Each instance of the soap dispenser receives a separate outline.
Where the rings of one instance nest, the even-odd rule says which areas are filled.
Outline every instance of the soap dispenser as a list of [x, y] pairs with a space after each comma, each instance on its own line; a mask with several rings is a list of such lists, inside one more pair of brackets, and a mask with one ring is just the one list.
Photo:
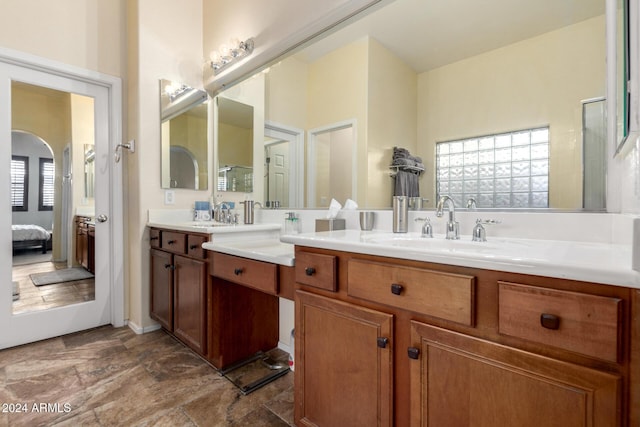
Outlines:
[[298, 217], [295, 212], [287, 212], [285, 215], [285, 225], [284, 234], [298, 234], [300, 231], [300, 222]]

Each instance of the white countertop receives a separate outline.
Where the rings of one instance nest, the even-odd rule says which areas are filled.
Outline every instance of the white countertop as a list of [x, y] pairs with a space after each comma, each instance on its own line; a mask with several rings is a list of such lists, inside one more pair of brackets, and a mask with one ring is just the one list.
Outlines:
[[630, 287], [640, 289], [640, 273], [631, 269], [631, 245], [603, 243], [489, 237], [487, 242], [472, 242], [469, 236], [463, 236], [457, 241], [446, 240], [443, 235], [435, 235], [432, 239], [420, 237], [420, 233], [363, 232], [358, 230], [343, 230], [338, 231], [284, 235], [280, 240], [284, 243], [310, 247], [445, 264], [567, 279]]
[[265, 239], [248, 240], [232, 241], [221, 241], [214, 239], [213, 241], [205, 243], [201, 246], [205, 249], [223, 253], [286, 266], [295, 266], [294, 247], [292, 244], [283, 243], [276, 239], [270, 238]]
[[157, 221], [153, 222], [149, 221], [146, 226], [182, 231], [204, 233], [214, 235], [219, 235], [233, 233], [237, 233], [280, 230], [281, 226], [278, 224], [226, 224], [213, 221], [179, 221], [173, 222], [169, 221], [165, 222]]

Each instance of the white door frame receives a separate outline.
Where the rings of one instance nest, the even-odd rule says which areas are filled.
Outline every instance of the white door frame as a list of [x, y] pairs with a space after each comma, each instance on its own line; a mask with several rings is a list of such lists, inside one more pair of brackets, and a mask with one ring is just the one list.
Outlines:
[[[289, 141], [290, 171], [289, 202], [290, 208], [304, 208], [304, 179], [305, 175], [304, 150], [304, 130], [280, 124], [272, 121], [265, 121], [265, 125], [264, 136], [276, 139]], [[270, 145], [265, 142], [265, 146]]]
[[[109, 275], [109, 313], [104, 314], [113, 326], [119, 327], [125, 325], [124, 302], [124, 253], [123, 189], [123, 162], [117, 163], [113, 161], [113, 153], [122, 140], [122, 88], [120, 79], [94, 71], [83, 69], [70, 65], [5, 48], [0, 48], [0, 67], [16, 66], [35, 71], [101, 87], [107, 92], [108, 105], [104, 113], [108, 118], [108, 138], [101, 141], [97, 139], [96, 144], [101, 144], [103, 153], [108, 155], [104, 162], [109, 178], [109, 206], [100, 208], [96, 215], [105, 214], [109, 220], [97, 227], [108, 227], [108, 235], [111, 239], [111, 244], [107, 246], [108, 271], [96, 272]], [[0, 260], [11, 260], [10, 228], [11, 214], [9, 210], [0, 214], [0, 239], [4, 242], [0, 247]], [[42, 339], [83, 329], [74, 324], [74, 320], [61, 318], [57, 325], [47, 325], [47, 331], [35, 339]], [[0, 129], [11, 129], [11, 97], [0, 99]], [[23, 344], [13, 333], [11, 337], [0, 337], [0, 348]], [[0, 307], [0, 316], [4, 317], [8, 312], [10, 317], [3, 320], [11, 320], [11, 307]], [[11, 299], [8, 292], [3, 291], [0, 300], [3, 305]], [[63, 310], [50, 309], [45, 311], [55, 318], [57, 313]], [[1, 282], [5, 282], [11, 273], [9, 268]], [[8, 175], [10, 171], [5, 171], [6, 178], [5, 182], [9, 182]], [[2, 153], [4, 157], [10, 154]], [[2, 193], [8, 191], [3, 188]]]

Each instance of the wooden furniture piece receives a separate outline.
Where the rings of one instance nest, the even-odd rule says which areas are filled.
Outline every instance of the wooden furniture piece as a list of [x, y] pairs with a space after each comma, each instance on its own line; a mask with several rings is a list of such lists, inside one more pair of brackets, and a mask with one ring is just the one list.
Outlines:
[[44, 228], [37, 225], [25, 224], [12, 224], [12, 246], [14, 255], [18, 250], [35, 249], [39, 249], [44, 254], [49, 250], [51, 250], [52, 238], [52, 232], [44, 229]]
[[640, 291], [621, 287], [575, 281], [390, 258], [296, 246], [296, 330], [295, 421], [298, 426], [356, 425], [449, 426], [634, 426], [640, 424]]
[[76, 261], [83, 267], [92, 273], [95, 273], [95, 226], [91, 218], [82, 216], [75, 216], [76, 234]]
[[279, 333], [279, 308], [278, 297], [282, 297], [292, 299], [294, 282], [293, 268], [211, 251], [209, 255], [211, 278], [209, 285], [209, 299], [208, 312], [210, 333], [208, 359], [217, 369], [224, 369], [252, 356], [258, 352], [271, 350], [277, 346]]
[[209, 239], [207, 234], [189, 233], [154, 228], [150, 229], [150, 275], [151, 299], [150, 316], [180, 340], [204, 357], [207, 353], [207, 294], [208, 264], [206, 252], [200, 245]]

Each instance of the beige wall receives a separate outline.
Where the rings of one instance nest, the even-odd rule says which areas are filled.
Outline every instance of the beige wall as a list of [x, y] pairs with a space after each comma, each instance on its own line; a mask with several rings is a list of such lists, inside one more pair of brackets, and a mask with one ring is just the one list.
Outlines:
[[417, 76], [415, 71], [375, 40], [371, 39], [369, 44], [368, 119], [367, 144], [368, 174], [359, 174], [358, 180], [367, 182], [367, 194], [365, 208], [386, 208], [391, 207], [394, 181], [390, 176], [389, 164], [391, 164], [394, 146], [406, 148], [413, 154], [417, 154]]
[[[272, 68], [267, 75], [267, 120], [307, 130], [355, 118], [357, 124], [358, 162], [357, 168], [358, 190], [356, 200], [361, 208], [377, 208], [390, 207], [394, 181], [389, 176], [393, 145], [403, 146], [413, 152], [417, 151], [416, 140], [417, 76], [412, 69], [374, 39], [364, 38], [345, 47], [336, 50], [310, 63], [305, 62], [296, 56], [288, 58]], [[317, 191], [318, 204], [321, 196]], [[333, 170], [343, 170], [341, 166]]]
[[125, 60], [125, 22], [124, 18], [125, 0], [2, 0], [0, 17], [0, 46], [32, 54], [57, 61], [119, 77], [124, 76]]
[[[329, 53], [310, 64], [309, 69], [307, 108], [308, 113], [306, 130], [311, 130], [350, 120], [356, 120], [356, 138], [357, 148], [356, 152], [358, 175], [367, 174], [367, 101], [368, 77], [367, 72], [368, 50], [368, 39], [362, 39]], [[351, 196], [359, 205], [366, 206], [366, 180], [359, 180], [357, 188], [357, 194]], [[346, 200], [338, 200], [342, 205]]]
[[129, 259], [129, 319], [134, 327], [147, 328], [155, 323], [149, 317], [149, 244], [146, 226], [148, 210], [162, 208], [192, 208], [195, 200], [207, 200], [209, 192], [175, 189], [175, 205], [164, 205], [164, 192], [161, 188], [160, 169], [161, 140], [159, 80], [163, 78], [182, 83], [198, 88], [202, 88], [202, 0], [190, 0], [178, 2], [171, 0], [129, 0], [127, 4], [128, 38], [128, 80], [129, 98], [128, 139], [136, 139], [136, 154], [126, 156], [128, 163], [128, 175], [127, 198], [129, 209], [127, 215], [128, 230], [125, 234], [125, 246], [129, 251], [125, 259]]
[[[556, 31], [474, 57], [418, 75], [418, 153], [428, 165], [434, 165], [435, 142], [550, 125], [550, 206], [556, 208], [580, 209], [582, 197], [581, 101], [605, 95], [605, 72], [604, 17], [599, 17]], [[429, 166], [421, 181], [421, 194], [433, 201], [435, 187], [433, 166]], [[578, 44], [589, 48], [575, 49]]]

